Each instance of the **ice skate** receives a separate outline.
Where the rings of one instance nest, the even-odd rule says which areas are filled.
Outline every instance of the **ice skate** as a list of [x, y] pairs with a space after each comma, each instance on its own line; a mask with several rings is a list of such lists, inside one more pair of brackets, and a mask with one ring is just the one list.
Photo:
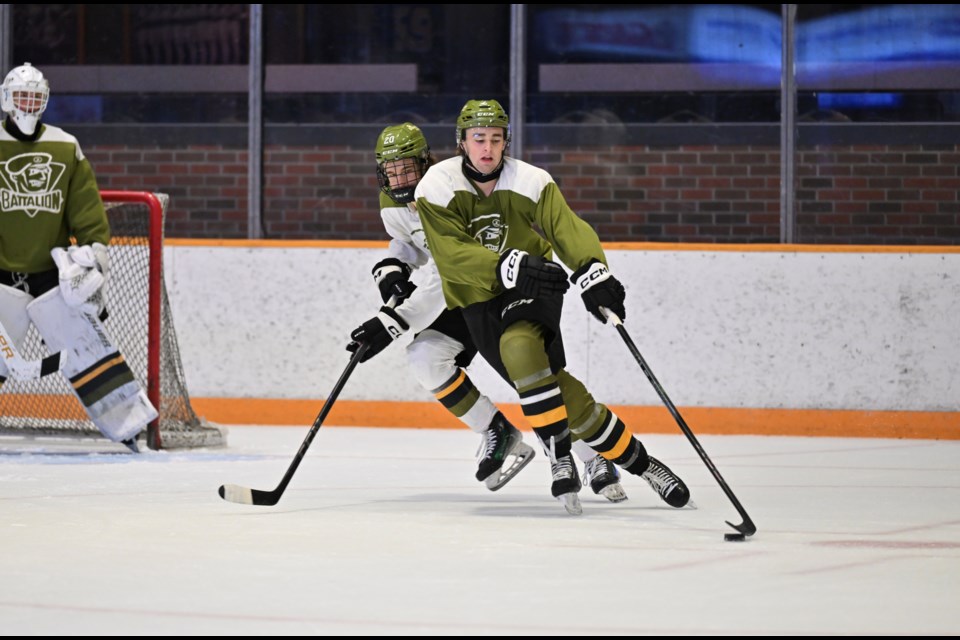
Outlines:
[[585, 464], [584, 479], [584, 485], [589, 484], [594, 493], [602, 496], [608, 500], [615, 503], [627, 500], [627, 496], [621, 483], [619, 471], [613, 463], [598, 455]]
[[674, 474], [666, 465], [649, 455], [649, 467], [641, 475], [668, 505], [677, 508], [685, 507], [690, 499], [690, 494], [688, 489], [681, 479]]
[[478, 454], [478, 469], [476, 473], [476, 479], [483, 482], [489, 490], [496, 491], [508, 482], [534, 458], [535, 452], [532, 447], [523, 442], [522, 433], [506, 420], [502, 413], [498, 412], [485, 432]]
[[126, 440], [121, 441], [121, 444], [125, 445], [129, 449], [134, 453], [140, 453], [137, 441], [135, 436], [134, 438], [130, 438]]
[[570, 453], [551, 462], [552, 484], [550, 493], [561, 502], [568, 513], [572, 515], [582, 515], [582, 509], [578, 495], [581, 485], [577, 469], [572, 457]]

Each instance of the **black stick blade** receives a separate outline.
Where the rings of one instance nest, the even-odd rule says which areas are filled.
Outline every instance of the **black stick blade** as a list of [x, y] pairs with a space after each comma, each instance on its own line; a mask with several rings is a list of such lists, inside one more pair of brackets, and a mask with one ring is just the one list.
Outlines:
[[726, 523], [727, 524], [739, 532], [742, 536], [751, 536], [755, 534], [757, 530], [756, 526], [749, 517], [745, 517], [743, 523], [739, 525], [736, 525], [727, 520]]
[[227, 484], [221, 486], [218, 491], [220, 497], [227, 501], [240, 504], [257, 505], [265, 505], [270, 506], [275, 505], [278, 501], [279, 496], [275, 492], [252, 489], [233, 484]]

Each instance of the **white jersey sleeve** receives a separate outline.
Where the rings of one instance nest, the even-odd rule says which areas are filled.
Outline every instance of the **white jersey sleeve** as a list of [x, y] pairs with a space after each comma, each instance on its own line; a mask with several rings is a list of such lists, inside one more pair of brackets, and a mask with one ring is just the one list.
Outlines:
[[[421, 267], [430, 260], [430, 255], [423, 240], [423, 233], [417, 213], [405, 207], [389, 207], [381, 209], [381, 217], [385, 228], [391, 239], [388, 251], [389, 256], [400, 260], [414, 269]], [[417, 239], [422, 241], [418, 244]]]
[[418, 288], [395, 310], [408, 324], [412, 333], [417, 333], [428, 327], [446, 308], [440, 276], [427, 246], [424, 232], [417, 212], [407, 207], [386, 207], [381, 210], [381, 216], [386, 230], [391, 237], [388, 253], [390, 257], [396, 258], [411, 266], [415, 271], [413, 279]]

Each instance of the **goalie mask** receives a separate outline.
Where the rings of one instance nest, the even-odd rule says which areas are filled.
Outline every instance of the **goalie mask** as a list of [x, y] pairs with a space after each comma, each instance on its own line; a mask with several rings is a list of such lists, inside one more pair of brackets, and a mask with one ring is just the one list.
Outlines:
[[381, 190], [398, 203], [405, 204], [413, 202], [415, 188], [424, 174], [430, 163], [430, 149], [425, 137], [418, 127], [408, 122], [400, 125], [386, 127], [379, 136], [375, 148], [378, 181]]
[[49, 84], [41, 72], [29, 63], [25, 63], [9, 72], [0, 88], [0, 109], [9, 115], [21, 132], [28, 136], [32, 136], [35, 132], [41, 116], [46, 109], [49, 97]]

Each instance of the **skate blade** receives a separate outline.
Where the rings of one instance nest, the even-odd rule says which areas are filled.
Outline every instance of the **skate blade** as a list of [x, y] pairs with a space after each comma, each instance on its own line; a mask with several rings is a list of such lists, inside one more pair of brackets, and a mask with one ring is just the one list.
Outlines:
[[563, 504], [563, 505], [568, 514], [573, 515], [582, 515], [582, 507], [577, 492], [570, 492], [572, 493], [562, 494], [556, 498]]
[[496, 491], [501, 488], [517, 475], [535, 456], [535, 452], [532, 447], [520, 441], [508, 455], [501, 469], [484, 480], [484, 483], [490, 491]]
[[626, 501], [628, 498], [620, 482], [616, 482], [601, 489], [600, 494], [609, 501], [615, 503]]

